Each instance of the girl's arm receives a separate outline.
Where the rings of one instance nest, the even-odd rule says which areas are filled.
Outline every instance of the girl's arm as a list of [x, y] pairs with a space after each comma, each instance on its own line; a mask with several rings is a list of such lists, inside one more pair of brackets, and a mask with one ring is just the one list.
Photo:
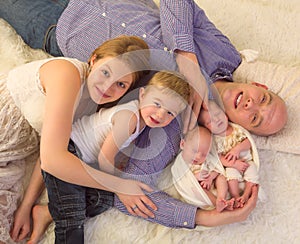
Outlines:
[[53, 60], [42, 66], [40, 70], [40, 79], [46, 93], [46, 98], [45, 111], [42, 131], [40, 148], [41, 166], [42, 169], [58, 178], [71, 183], [89, 187], [112, 191], [110, 192], [132, 195], [131, 202], [131, 207], [138, 205], [142, 202], [147, 204], [154, 209], [156, 208], [150, 199], [145, 196], [142, 190], [151, 191], [151, 188], [142, 183], [130, 180], [125, 180], [94, 169], [84, 163], [78, 158], [67, 150], [72, 126], [74, 106], [77, 97], [80, 90], [81, 83], [78, 69], [72, 63], [65, 60]]

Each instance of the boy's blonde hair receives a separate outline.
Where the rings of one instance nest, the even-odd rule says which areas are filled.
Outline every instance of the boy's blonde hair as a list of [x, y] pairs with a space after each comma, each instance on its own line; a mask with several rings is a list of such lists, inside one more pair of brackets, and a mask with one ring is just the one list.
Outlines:
[[133, 79], [133, 84], [143, 76], [149, 73], [149, 64], [150, 52], [147, 43], [140, 38], [135, 36], [127, 36], [124, 35], [108, 40], [103, 43], [97, 48], [92, 53], [89, 60], [89, 64], [92, 57], [96, 57], [95, 61], [103, 58], [110, 57], [115, 57], [121, 60], [127, 64], [132, 71]]
[[167, 94], [169, 93], [174, 95], [181, 96], [187, 103], [189, 102], [190, 94], [190, 88], [189, 83], [188, 83], [183, 75], [177, 72], [173, 71], [162, 70], [154, 74], [152, 78], [149, 81], [145, 89], [145, 92], [151, 88], [151, 86], [159, 87], [160, 88]]

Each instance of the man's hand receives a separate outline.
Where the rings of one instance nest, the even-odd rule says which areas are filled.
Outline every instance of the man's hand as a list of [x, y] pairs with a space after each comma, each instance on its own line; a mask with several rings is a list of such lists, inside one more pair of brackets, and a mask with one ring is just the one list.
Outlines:
[[[178, 65], [179, 70], [185, 77], [189, 83], [191, 88], [191, 94], [188, 108], [186, 110], [183, 114], [183, 120], [184, 124], [183, 133], [185, 133], [189, 130], [194, 128], [197, 122], [198, 117], [200, 113], [201, 108], [203, 107], [207, 109], [206, 105], [208, 100], [207, 96], [208, 92], [206, 81], [201, 71], [197, 58], [195, 54], [179, 50], [175, 51], [178, 55], [176, 57], [176, 61]], [[205, 103], [205, 105], [202, 104]]]

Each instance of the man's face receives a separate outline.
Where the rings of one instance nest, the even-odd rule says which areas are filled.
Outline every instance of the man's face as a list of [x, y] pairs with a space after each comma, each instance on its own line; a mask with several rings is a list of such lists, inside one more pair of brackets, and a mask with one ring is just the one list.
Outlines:
[[287, 113], [285, 103], [280, 97], [257, 84], [250, 84], [226, 82], [222, 82], [222, 84], [216, 85], [225, 109], [227, 115], [231, 121], [242, 126], [255, 134], [262, 135], [268, 135], [273, 134], [283, 128], [287, 120]]

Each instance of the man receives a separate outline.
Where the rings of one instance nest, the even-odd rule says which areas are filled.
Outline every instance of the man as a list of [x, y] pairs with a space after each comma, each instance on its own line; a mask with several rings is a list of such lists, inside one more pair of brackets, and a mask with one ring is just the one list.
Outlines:
[[[284, 123], [277, 123], [276, 117], [282, 116], [286, 119], [286, 110], [283, 101], [274, 94], [270, 95], [268, 91], [256, 86], [250, 85], [253, 89], [253, 93], [247, 93], [248, 84], [237, 87], [231, 83], [233, 71], [237, 68], [241, 61], [240, 55], [230, 42], [207, 18], [204, 12], [192, 0], [160, 0], [160, 9], [150, 0], [80, 0], [70, 0], [68, 7], [64, 10], [69, 1], [65, 0], [50, 1], [42, 0], [33, 1], [29, 0], [16, 1], [1, 0], [0, 16], [9, 22], [29, 45], [35, 48], [42, 48], [53, 55], [61, 55], [78, 58], [85, 61], [88, 59], [88, 53], [105, 40], [123, 34], [136, 35], [143, 38], [150, 47], [172, 55], [178, 53], [176, 60], [180, 70], [189, 80], [195, 89], [194, 98], [191, 104], [195, 114], [199, 113], [202, 103], [202, 98], [206, 99], [206, 86], [199, 68], [200, 66], [204, 75], [208, 77], [206, 85], [214, 86], [220, 93], [229, 117], [233, 121], [258, 134], [268, 134], [275, 133], [283, 127]], [[245, 207], [231, 212], [225, 212], [220, 213], [203, 211], [172, 198], [162, 191], [155, 192], [149, 195], [150, 199], [157, 205], [158, 210], [154, 212], [155, 217], [148, 220], [174, 227], [194, 228], [196, 224], [211, 226], [226, 224], [244, 220], [255, 207], [257, 199], [257, 187], [254, 187], [251, 197]], [[138, 158], [134, 152], [129, 164], [133, 168], [132, 173], [150, 175], [160, 171], [175, 157], [178, 151], [180, 130], [173, 122], [166, 130], [167, 139], [163, 147], [147, 150], [150, 160]], [[149, 138], [155, 141], [155, 137], [149, 137], [148, 127], [139, 139], [138, 144], [142, 144], [149, 149], [147, 143]], [[148, 171], [138, 171], [135, 166], [142, 162], [152, 166]], [[137, 216], [146, 216], [141, 210], [143, 202], [140, 206], [132, 206]], [[261, 122], [256, 126], [252, 126], [248, 119], [255, 120], [259, 116]], [[235, 100], [225, 100], [229, 92], [236, 95]], [[243, 122], [239, 115], [240, 111], [244, 111]], [[252, 106], [246, 105], [246, 99], [250, 101]], [[260, 94], [266, 94], [259, 102]], [[190, 124], [194, 125], [195, 117]], [[268, 127], [264, 126], [264, 122], [268, 123]], [[268, 103], [264, 103], [265, 99], [268, 99]], [[178, 213], [175, 220], [174, 213]], [[167, 207], [171, 211], [165, 211]], [[157, 155], [157, 150], [161, 151]]]
[[[106, 40], [122, 34], [136, 35], [144, 39], [151, 48], [172, 54], [174, 52], [178, 54], [177, 62], [180, 56], [197, 64], [193, 66], [188, 62], [178, 62], [179, 70], [192, 82], [194, 89], [200, 94], [194, 93], [194, 98], [191, 104], [194, 112], [198, 116], [202, 103], [202, 98], [206, 100], [206, 87], [201, 73], [197, 68], [199, 63], [203, 74], [208, 76], [207, 83], [209, 85], [217, 80], [232, 81], [232, 73], [237, 68], [241, 61], [240, 55], [230, 42], [208, 19], [203, 11], [191, 0], [161, 0], [159, 9], [152, 0], [84, 0], [80, 1], [70, 0], [47, 1], [43, 0], [34, 1], [26, 0], [13, 1], [9, 0], [1, 0], [0, 16], [8, 21], [32, 48], [42, 48], [54, 56], [62, 55], [76, 58], [85, 61], [89, 58], [89, 53]], [[282, 128], [284, 123], [278, 124], [273, 120], [271, 124], [264, 132], [258, 131], [259, 134], [269, 135], [278, 131]], [[228, 114], [230, 120], [239, 124], [239, 117]], [[274, 115], [285, 112], [279, 116], [286, 118], [286, 111], [281, 110], [275, 111]], [[255, 134], [256, 128], [249, 128], [246, 124], [240, 124]], [[191, 127], [195, 124], [196, 118], [192, 116]], [[274, 101], [284, 107], [283, 100]], [[274, 112], [270, 110], [264, 113]], [[191, 72], [190, 67], [194, 67]]]

